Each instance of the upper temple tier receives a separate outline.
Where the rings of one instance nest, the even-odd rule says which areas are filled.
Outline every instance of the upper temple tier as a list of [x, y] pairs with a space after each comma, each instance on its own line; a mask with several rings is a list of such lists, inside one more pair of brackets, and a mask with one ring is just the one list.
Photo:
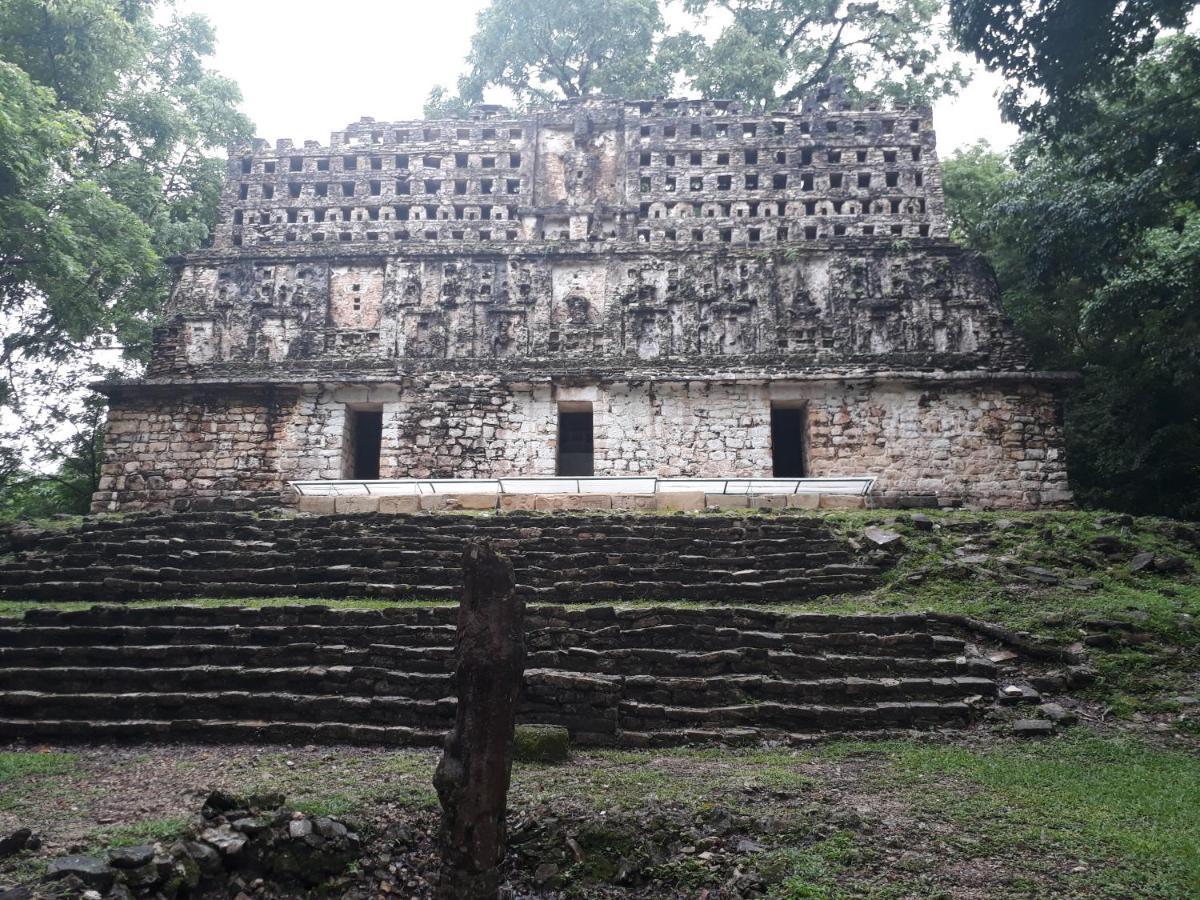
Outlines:
[[334, 135], [329, 146], [255, 143], [232, 151], [214, 249], [194, 254], [183, 264], [151, 374], [264, 366], [302, 376], [341, 360], [374, 370], [488, 360], [503, 368], [586, 368], [791, 366], [937, 366], [954, 369], [1023, 365], [1023, 352], [1000, 316], [991, 274], [978, 258], [949, 244], [929, 109], [853, 110], [834, 96], [789, 111], [743, 114], [736, 104], [713, 101], [577, 101], [519, 118], [490, 108], [473, 120], [380, 123], [366, 119]]
[[487, 106], [470, 119], [381, 123], [367, 118], [334, 135], [329, 145], [256, 142], [232, 149], [213, 246], [177, 261], [177, 279], [145, 378], [102, 385], [111, 403], [97, 510], [189, 506], [232, 497], [288, 502], [288, 483], [309, 480], [587, 475], [870, 478], [879, 501], [916, 495], [1000, 507], [1036, 507], [1068, 502], [1060, 403], [1069, 374], [1030, 371], [1026, 350], [1000, 310], [996, 280], [983, 258], [950, 242], [929, 109], [853, 109], [835, 84], [794, 108], [763, 114], [721, 101], [571, 101], [520, 116]]

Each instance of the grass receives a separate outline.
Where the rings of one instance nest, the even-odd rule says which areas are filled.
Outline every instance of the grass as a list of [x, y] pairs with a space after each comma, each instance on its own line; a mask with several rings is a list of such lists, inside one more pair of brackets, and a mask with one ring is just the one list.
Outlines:
[[950, 821], [956, 828], [955, 842], [961, 853], [983, 856], [1018, 854], [1034, 860], [1055, 857], [1082, 861], [1071, 867], [1066, 880], [1073, 890], [1113, 897], [1188, 897], [1200, 895], [1200, 760], [1193, 753], [1160, 749], [1131, 738], [1103, 738], [1076, 732], [1072, 737], [1044, 743], [977, 749], [906, 742], [881, 745], [843, 745], [830, 748], [831, 756], [862, 750], [885, 756], [889, 766], [876, 777], [882, 790], [898, 790], [924, 815]]
[[149, 844], [161, 841], [168, 842], [182, 834], [189, 824], [189, 819], [181, 817], [148, 820], [131, 825], [99, 828], [89, 832], [86, 844], [93, 851], [113, 847]]
[[0, 785], [34, 776], [59, 774], [71, 771], [78, 764], [78, 757], [71, 753], [49, 752], [0, 752]]

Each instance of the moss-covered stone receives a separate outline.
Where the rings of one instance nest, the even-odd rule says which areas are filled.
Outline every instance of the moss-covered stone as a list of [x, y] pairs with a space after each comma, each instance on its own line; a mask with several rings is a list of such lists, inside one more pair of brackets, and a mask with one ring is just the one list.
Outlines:
[[555, 763], [568, 761], [570, 757], [570, 745], [569, 732], [565, 727], [546, 725], [517, 725], [515, 732], [514, 758], [521, 762]]

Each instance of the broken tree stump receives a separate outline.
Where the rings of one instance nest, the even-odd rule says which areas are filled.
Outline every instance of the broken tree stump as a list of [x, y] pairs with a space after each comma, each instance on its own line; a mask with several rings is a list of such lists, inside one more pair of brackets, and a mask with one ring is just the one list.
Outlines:
[[455, 681], [457, 697], [456, 723], [446, 738], [444, 752], [433, 779], [442, 809], [440, 840], [442, 856], [439, 896], [459, 900], [490, 900], [496, 896], [499, 884], [499, 866], [504, 854], [506, 803], [512, 765], [515, 719], [525, 663], [524, 604], [516, 595], [512, 564], [485, 541], [470, 541], [463, 555], [464, 591], [458, 612]]

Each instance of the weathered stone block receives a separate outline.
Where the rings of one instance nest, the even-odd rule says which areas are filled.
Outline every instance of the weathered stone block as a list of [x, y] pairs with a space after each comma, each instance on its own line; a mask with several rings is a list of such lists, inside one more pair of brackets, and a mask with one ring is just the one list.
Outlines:
[[465, 510], [483, 510], [496, 509], [498, 505], [498, 494], [490, 493], [473, 493], [469, 494], [461, 494], [449, 495], [447, 508]]
[[786, 508], [788, 496], [781, 494], [774, 495], [766, 494], [761, 495], [748, 495], [748, 504], [750, 508], [766, 510]]
[[557, 510], [600, 510], [612, 508], [612, 499], [610, 495], [602, 494], [540, 494], [535, 496], [535, 509], [548, 511]]
[[705, 506], [711, 508], [747, 508], [749, 505], [749, 498], [745, 495], [717, 494], [705, 494]]
[[420, 497], [416, 495], [391, 495], [389, 496], [381, 496], [379, 500], [379, 512], [391, 514], [414, 513], [420, 511]]
[[420, 509], [423, 511], [439, 511], [447, 509], [449, 505], [449, 497], [445, 495], [422, 495], [419, 499]]
[[339, 514], [357, 514], [374, 513], [379, 511], [379, 496], [360, 495], [362, 496], [345, 496], [337, 497], [335, 503], [335, 511]]
[[657, 509], [665, 511], [689, 511], [702, 510], [706, 508], [705, 499], [706, 495], [702, 492], [696, 491], [682, 491], [678, 492], [657, 493]]
[[499, 497], [499, 509], [502, 511], [530, 511], [535, 509], [535, 495], [531, 494], [501, 494]]
[[335, 497], [329, 496], [300, 496], [297, 501], [297, 509], [302, 512], [320, 515], [330, 515], [335, 513]]
[[855, 495], [839, 494], [821, 494], [819, 497], [819, 508], [824, 509], [861, 509], [866, 507], [865, 497]]
[[656, 494], [615, 494], [611, 497], [613, 509], [630, 510], [655, 510], [657, 506]]
[[570, 756], [570, 740], [568, 728], [562, 726], [538, 724], [516, 725], [514, 737], [514, 759], [523, 762], [556, 763], [569, 761]]

